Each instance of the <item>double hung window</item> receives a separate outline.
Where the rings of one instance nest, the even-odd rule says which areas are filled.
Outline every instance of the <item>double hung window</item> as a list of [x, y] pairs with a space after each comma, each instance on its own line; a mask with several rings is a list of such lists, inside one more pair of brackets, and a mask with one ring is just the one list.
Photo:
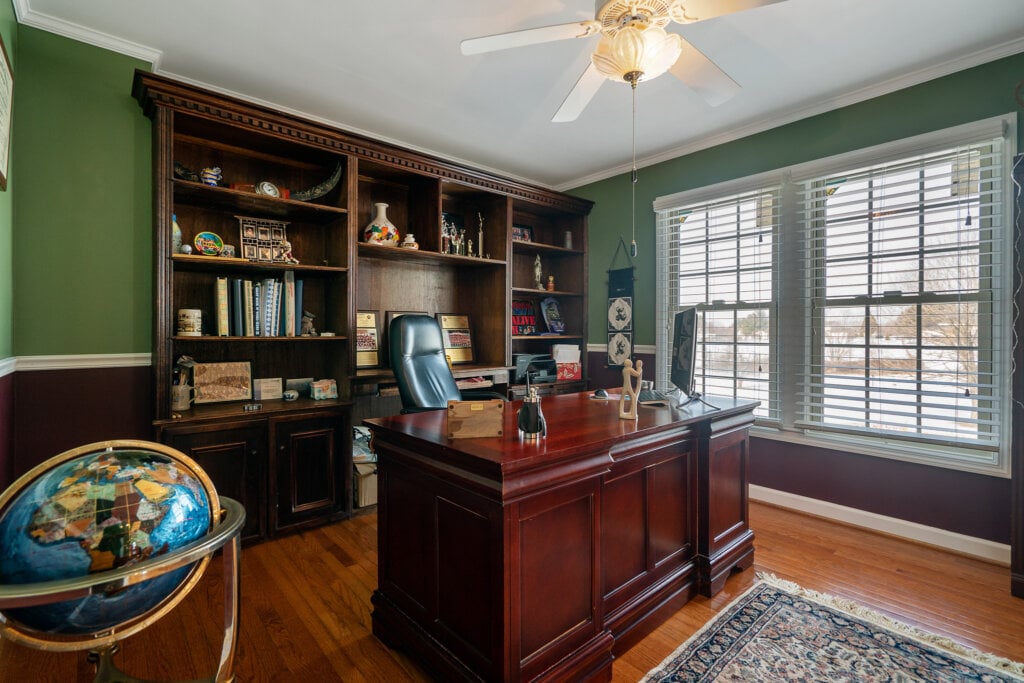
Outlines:
[[[1010, 353], [1013, 342], [1013, 248], [1009, 167], [1015, 135], [1012, 117], [998, 118], [657, 200], [658, 281], [658, 358], [667, 358], [673, 313], [695, 304], [701, 312], [697, 360], [698, 392], [761, 400], [756, 417], [776, 437], [996, 474], [1006, 474], [1009, 448]], [[668, 363], [658, 363], [658, 385], [666, 385]]]

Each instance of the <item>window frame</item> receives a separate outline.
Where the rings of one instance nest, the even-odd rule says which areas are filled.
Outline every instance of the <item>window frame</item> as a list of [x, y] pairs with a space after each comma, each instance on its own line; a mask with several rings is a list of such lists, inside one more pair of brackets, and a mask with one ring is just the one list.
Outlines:
[[[833, 431], [801, 423], [797, 395], [809, 375], [806, 364], [821, 345], [807, 342], [811, 327], [807, 269], [814, 266], [802, 245], [810, 222], [801, 218], [800, 184], [832, 174], [883, 164], [1002, 137], [998, 215], [1001, 229], [998, 242], [1008, 255], [1013, 253], [1012, 163], [1017, 152], [1016, 115], [1006, 114], [924, 134], [657, 198], [653, 204], [657, 237], [657, 385], [666, 389], [672, 314], [680, 307], [669, 302], [671, 269], [680, 265], [669, 263], [661, 219], [671, 211], [780, 186], [781, 205], [773, 272], [773, 309], [771, 339], [775, 396], [779, 397], [777, 420], [758, 418], [753, 433], [757, 436], [835, 450], [901, 460], [1008, 478], [1011, 446], [1012, 386], [1008, 370], [1012, 367], [1013, 327], [1020, 315], [1014, 306], [1013, 274], [1017, 256], [1006, 259], [1001, 276], [1001, 325], [995, 325], [1002, 336], [995, 344], [1003, 370], [998, 376], [999, 423], [998, 446], [992, 457], [978, 454], [994, 452], [981, 446], [962, 447], [924, 436], [871, 435]], [[780, 305], [797, 300], [799, 305]]]

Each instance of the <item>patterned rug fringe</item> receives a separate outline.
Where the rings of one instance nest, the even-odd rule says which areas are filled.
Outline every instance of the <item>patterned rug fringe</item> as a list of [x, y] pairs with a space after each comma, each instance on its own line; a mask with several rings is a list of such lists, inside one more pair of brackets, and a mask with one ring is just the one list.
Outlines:
[[757, 576], [759, 580], [793, 594], [848, 613], [866, 621], [926, 644], [934, 646], [1005, 673], [1024, 678], [1024, 663], [1018, 662], [966, 646], [950, 639], [901, 622], [851, 600], [803, 588], [797, 584], [787, 580], [781, 579], [770, 573], [759, 572]]

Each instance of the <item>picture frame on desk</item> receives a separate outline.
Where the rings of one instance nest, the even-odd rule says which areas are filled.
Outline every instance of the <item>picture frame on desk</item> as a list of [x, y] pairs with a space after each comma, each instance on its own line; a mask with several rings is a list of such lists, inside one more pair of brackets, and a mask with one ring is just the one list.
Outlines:
[[199, 404], [246, 400], [252, 400], [252, 384], [251, 361], [233, 361], [232, 362], [196, 363], [192, 369], [193, 386], [195, 393], [194, 403]]
[[375, 310], [358, 310], [356, 317], [356, 368], [376, 368], [381, 366], [381, 342], [382, 336], [380, 324], [380, 312]]
[[472, 363], [474, 358], [471, 327], [469, 316], [465, 314], [447, 313], [438, 313], [436, 317], [441, 328], [444, 349], [446, 355], [452, 364]]

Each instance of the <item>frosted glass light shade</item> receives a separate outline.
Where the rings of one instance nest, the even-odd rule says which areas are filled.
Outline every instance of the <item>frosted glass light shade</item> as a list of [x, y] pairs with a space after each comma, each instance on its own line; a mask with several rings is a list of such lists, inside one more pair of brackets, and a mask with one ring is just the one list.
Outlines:
[[592, 55], [592, 62], [600, 73], [610, 80], [631, 81], [631, 74], [638, 73], [636, 80], [648, 80], [662, 74], [670, 68], [680, 56], [682, 48], [681, 38], [677, 35], [668, 33], [661, 27], [654, 25], [630, 24], [620, 29], [612, 35], [603, 35], [596, 49]]

